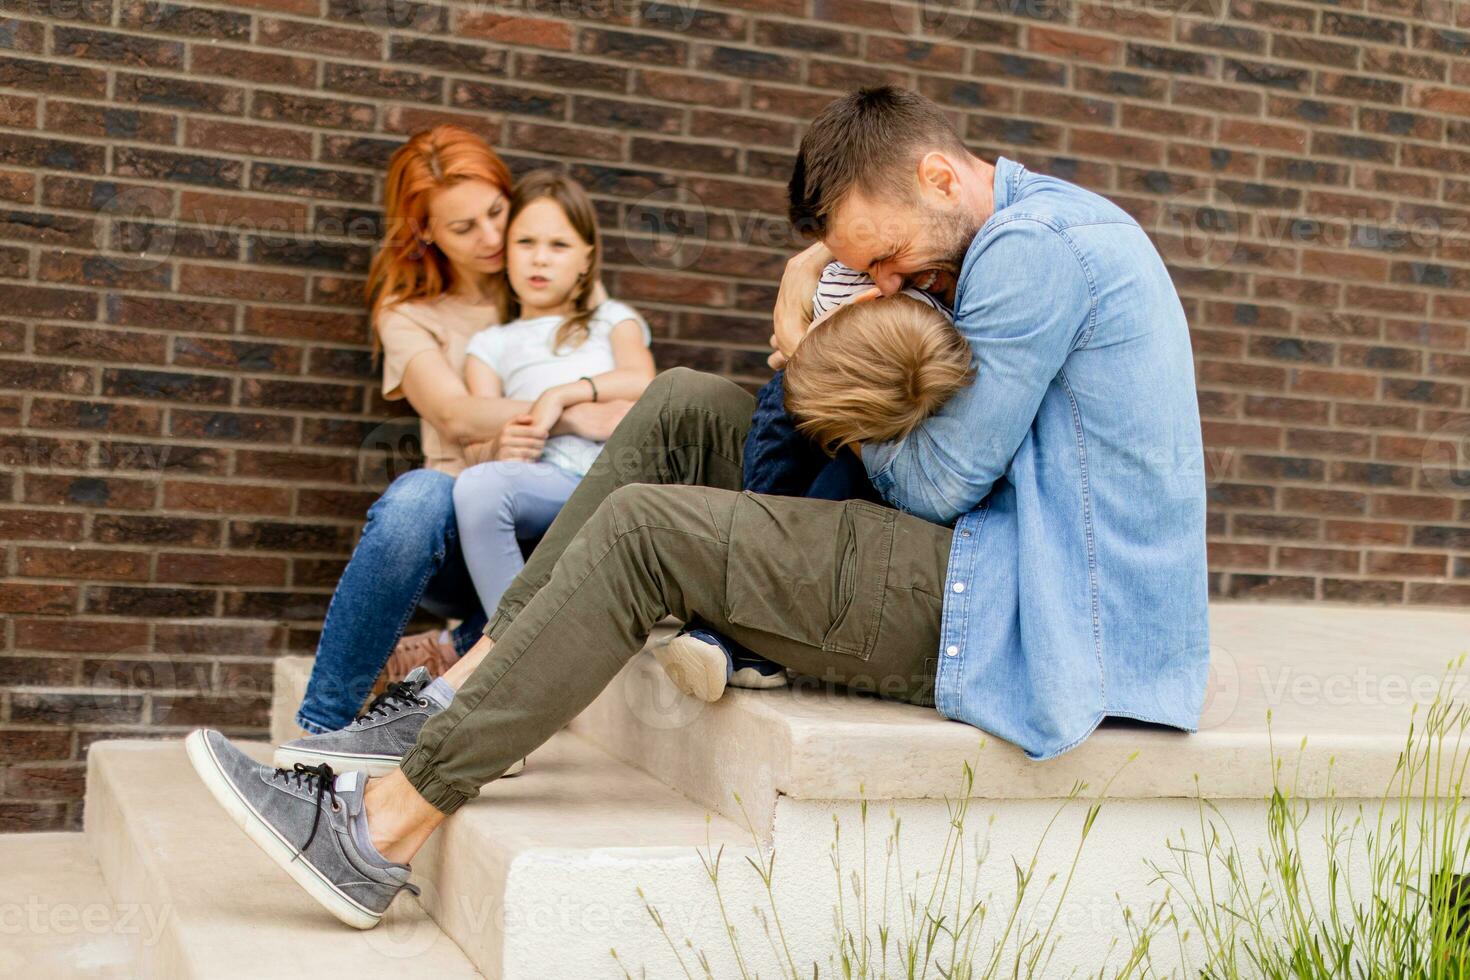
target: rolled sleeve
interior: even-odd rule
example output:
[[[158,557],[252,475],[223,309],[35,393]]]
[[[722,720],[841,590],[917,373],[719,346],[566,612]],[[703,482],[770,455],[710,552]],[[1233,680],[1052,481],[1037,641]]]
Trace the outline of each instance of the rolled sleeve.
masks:
[[[1079,339],[1085,337],[1095,306],[1092,283],[1076,249],[1064,234],[1042,220],[1020,215],[986,228],[971,245],[958,286],[955,325],[970,345],[975,376],[971,385],[914,428],[902,441],[864,446],[862,456],[871,481],[885,499],[902,510],[947,526],[980,504],[1006,470],[1030,428],[1044,394]]]

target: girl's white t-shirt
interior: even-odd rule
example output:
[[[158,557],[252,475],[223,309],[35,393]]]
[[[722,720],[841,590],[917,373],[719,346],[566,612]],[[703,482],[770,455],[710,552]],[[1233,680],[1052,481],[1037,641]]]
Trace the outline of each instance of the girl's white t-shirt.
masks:
[[[644,318],[631,306],[609,298],[594,309],[588,323],[589,335],[578,347],[553,351],[550,346],[564,318],[558,314],[518,320],[476,332],[469,340],[465,355],[477,358],[491,367],[500,379],[504,397],[532,402],[551,387],[575,381],[583,375],[594,376],[617,368],[610,340],[611,329],[618,323],[631,318],[640,325],[645,346],[651,345],[651,332]],[[582,477],[587,473],[604,444],[573,434],[554,436],[546,441],[542,458]]]

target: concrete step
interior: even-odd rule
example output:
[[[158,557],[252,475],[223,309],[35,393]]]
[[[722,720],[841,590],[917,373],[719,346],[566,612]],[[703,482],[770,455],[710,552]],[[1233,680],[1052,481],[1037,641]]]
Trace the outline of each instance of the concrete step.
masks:
[[[1374,812],[1391,782],[1415,709],[1432,701],[1449,663],[1470,647],[1470,614],[1455,611],[1245,603],[1212,607],[1212,683],[1198,734],[1120,720],[1108,721],[1080,747],[1046,763],[1031,762],[1016,748],[966,725],[945,721],[931,710],[802,685],[775,691],[731,691],[713,706],[677,694],[645,650],[569,728],[572,733],[701,806],[737,821],[743,809],[780,858],[773,891],[801,972],[829,962],[835,910],[843,907],[832,865],[870,869],[878,892],[901,824],[904,872],[925,882],[950,881],[944,860],[964,763],[975,765],[969,832],[983,835],[990,863],[975,870],[975,885],[1003,908],[1011,901],[1012,861],[1038,860],[1038,880],[1067,871],[1092,801],[1108,782],[1105,803],[1072,877],[1066,933],[1047,972],[1096,974],[1098,949],[1132,944],[1120,908],[1143,917],[1161,896],[1154,866],[1170,867],[1177,856],[1166,839],[1178,829],[1199,826],[1196,793],[1213,801],[1211,812],[1227,822],[1241,865],[1255,869],[1270,846],[1268,806],[1275,754],[1296,797],[1321,805],[1330,779],[1335,804]],[[310,660],[286,660],[279,663],[277,697],[294,711],[310,668]],[[745,887],[755,875],[738,860],[721,887]],[[1305,878],[1325,890],[1326,862],[1311,854]],[[761,902],[726,894],[733,919]],[[1182,969],[1171,949],[1154,962],[1163,972]],[[762,928],[746,915],[737,925],[748,943]],[[485,796],[514,792],[518,780],[492,785]],[[486,845],[446,846],[458,856]],[[1079,800],[1066,801],[1077,784],[1087,784]],[[854,914],[844,870],[848,923]],[[760,973],[781,972],[767,961]]]
[[[698,850],[724,847],[726,862],[755,851],[749,834],[700,808],[652,778],[616,761],[573,735],[563,732],[534,754],[524,777],[496,782],[449,821],[414,862],[414,882],[424,891],[420,900],[401,895],[380,927],[362,934],[345,928],[316,906],[229,821],[198,782],[179,743],[107,742],[93,746],[89,763],[87,829],[114,894],[167,912],[161,940],[142,953],[146,976],[220,976],[248,958],[253,976],[307,976],[350,961],[355,975],[526,978],[615,975],[610,949],[637,964],[664,945],[638,894],[639,887],[686,935],[713,949],[718,964],[721,923]],[[725,893],[747,908],[755,895],[751,881]],[[270,747],[256,744],[251,753],[265,761]]]
[[[634,659],[601,697],[570,725],[571,730],[620,760],[650,774],[695,802],[737,821],[742,818],[736,795],[764,838],[771,838],[776,800],[940,800],[954,795],[964,763],[976,764],[973,797],[996,799],[1061,799],[1079,780],[1095,787],[1117,771],[1108,795],[1119,800],[1192,797],[1197,791],[1216,799],[1259,799],[1271,793],[1270,748],[1294,754],[1305,736],[1299,784],[1306,794],[1321,790],[1330,774],[1339,796],[1377,796],[1389,784],[1416,704],[1430,702],[1449,661],[1470,649],[1470,612],[1418,608],[1348,607],[1317,603],[1215,603],[1211,608],[1211,686],[1198,734],[1110,718],[1081,746],[1055,759],[1036,764],[1007,742],[985,737],[974,727],[944,720],[931,709],[889,702],[805,683],[772,691],[729,690],[719,702],[707,705],[675,690],[647,650]],[[284,658],[276,663],[276,739],[296,737],[289,721],[304,692],[311,658]],[[650,636],[649,647],[678,628],[668,619]]]
[[[0,835],[0,867],[4,867],[4,894],[0,905],[0,976],[68,980],[86,978],[117,980],[137,975],[130,937],[146,944],[159,927],[155,908],[113,902],[82,834],[68,833]]]
[[[807,684],[765,692],[730,690],[717,704],[705,705],[675,691],[649,653],[642,653],[570,727],[580,735],[717,812],[732,814],[737,792],[763,831],[770,834],[776,800],[933,800],[955,795],[964,762],[976,764],[973,797],[999,801],[1063,798],[1078,780],[1096,788],[1111,774],[1118,773],[1107,794],[1115,799],[1142,801],[1203,795],[1217,799],[1260,800],[1272,792],[1271,747],[1295,760],[1303,737],[1299,787],[1307,796],[1322,791],[1330,777],[1339,797],[1378,797],[1393,777],[1416,703],[1421,714],[1444,678],[1447,663],[1470,649],[1470,613],[1412,608],[1341,607],[1328,605],[1236,603],[1211,606],[1211,684],[1198,733],[1191,733],[1119,719],[1108,719],[1080,747],[1039,764],[1010,744],[991,737],[977,756],[981,731],[942,719],[935,711]]]
[[[160,927],[150,941],[136,944],[137,975],[158,978],[241,976],[264,978],[333,975],[350,963],[354,976],[400,978],[406,974],[465,979],[481,975],[453,942],[443,935],[411,896],[400,896],[378,929],[362,934],[344,927],[312,901],[238,829],[212,799],[187,762],[182,743],[122,740],[96,743],[89,751],[85,820],[86,837],[115,902],[148,910]],[[270,747],[256,744],[251,753],[264,760]]]
[[[644,906],[639,889],[669,918],[677,935],[710,949],[716,976],[734,975],[734,963],[724,964],[722,921],[699,855],[723,851],[723,862],[744,867],[746,857],[757,853],[751,834],[728,820],[711,814],[650,776],[621,763],[571,733],[563,731],[531,755],[522,776],[492,783],[445,824],[415,861],[416,881],[424,887],[424,904],[439,925],[486,975],[514,978],[621,976],[608,951],[614,948],[633,963],[662,960],[664,943]],[[723,886],[726,905],[748,909],[757,898],[757,880],[747,875]]]

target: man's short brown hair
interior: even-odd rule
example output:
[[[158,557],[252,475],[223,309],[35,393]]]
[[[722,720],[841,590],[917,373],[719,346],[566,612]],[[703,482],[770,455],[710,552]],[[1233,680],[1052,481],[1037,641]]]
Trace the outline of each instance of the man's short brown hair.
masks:
[[[892,193],[906,201],[913,199],[913,173],[921,155],[934,149],[960,157],[968,152],[950,121],[938,106],[918,92],[890,85],[859,89],[827,105],[812,122],[802,140],[788,187],[790,223],[802,236],[824,237],[831,214],[851,191],[858,188],[867,194]]]

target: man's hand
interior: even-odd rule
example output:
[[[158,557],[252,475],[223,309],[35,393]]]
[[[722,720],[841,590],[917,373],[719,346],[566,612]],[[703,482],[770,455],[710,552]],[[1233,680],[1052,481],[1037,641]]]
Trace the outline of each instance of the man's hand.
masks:
[[[635,402],[624,399],[604,402],[582,402],[567,407],[562,414],[562,423],[575,434],[592,441],[603,442],[610,438],[614,430]]]
[[[779,369],[800,343],[812,319],[812,300],[823,268],[833,260],[833,255],[820,240],[788,260],[781,281],[777,299],[773,311],[773,334],[771,342],[775,352],[768,361],[773,368]]]
[[[538,427],[530,414],[523,414],[512,418],[505,423],[494,443],[493,460],[506,460],[535,461],[540,459],[549,430]]]
[[[843,307],[855,303],[871,301],[882,297],[881,291],[877,287],[873,286],[853,296],[843,303],[828,309],[820,316],[810,322],[806,328],[803,337],[817,326],[832,316]],[[768,365],[774,370],[779,370],[783,368],[788,360],[787,356],[776,349],[768,359]],[[776,346],[777,339],[774,334],[771,339],[772,347]]]

